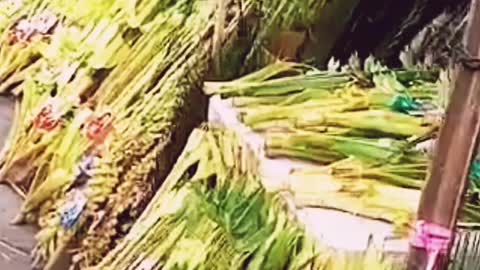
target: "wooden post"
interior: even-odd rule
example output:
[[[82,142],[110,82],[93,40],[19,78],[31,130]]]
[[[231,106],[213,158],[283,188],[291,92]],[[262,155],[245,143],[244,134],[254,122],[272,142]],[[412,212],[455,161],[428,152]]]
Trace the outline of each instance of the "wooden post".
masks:
[[[430,175],[422,194],[418,212],[418,219],[428,223],[440,226],[451,231],[455,230],[458,213],[462,206],[465,192],[468,185],[468,176],[470,164],[475,154],[480,127],[480,70],[471,68],[466,64],[461,69],[455,83],[455,89],[451,97],[444,125],[440,132],[439,140]],[[471,5],[468,26],[465,36],[466,52],[476,59],[480,58],[480,33],[478,27],[480,27],[480,0],[472,0]],[[408,270],[425,270],[429,256],[425,248],[419,248],[412,245],[409,256]],[[446,255],[439,255],[435,269],[446,269],[448,265],[448,251]]]

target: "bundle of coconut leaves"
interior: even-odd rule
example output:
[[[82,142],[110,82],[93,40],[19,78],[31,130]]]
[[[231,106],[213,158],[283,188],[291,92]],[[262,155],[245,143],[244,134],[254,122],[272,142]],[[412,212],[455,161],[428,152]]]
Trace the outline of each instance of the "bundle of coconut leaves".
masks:
[[[391,262],[383,258],[372,250],[354,260],[337,255],[314,241],[310,236],[306,234],[286,207],[284,199],[278,194],[266,192],[259,179],[255,157],[236,135],[233,131],[205,127],[192,133],[185,149],[162,187],[128,234],[94,269],[193,269],[368,269],[393,269]]]
[[[372,218],[395,223],[399,232],[404,233],[415,216],[421,189],[427,174],[430,157],[418,147],[421,143],[434,139],[441,123],[444,103],[442,96],[445,77],[435,70],[413,69],[391,70],[369,57],[361,67],[357,58],[353,56],[348,66],[341,67],[332,60],[328,70],[320,70],[300,64],[279,62],[239,79],[228,82],[206,82],[204,91],[210,95],[218,95],[229,100],[237,112],[239,120],[256,132],[260,133],[265,140],[265,155],[270,158],[287,158],[313,163],[314,169],[297,169],[291,174],[290,185],[295,194],[297,205],[325,207],[337,209]],[[468,204],[466,220],[478,220],[474,204]]]

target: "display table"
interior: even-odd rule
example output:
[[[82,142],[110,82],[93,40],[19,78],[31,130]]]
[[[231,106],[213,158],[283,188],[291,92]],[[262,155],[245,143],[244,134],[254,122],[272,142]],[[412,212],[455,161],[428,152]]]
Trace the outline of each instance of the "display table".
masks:
[[[221,100],[219,96],[213,96],[210,100],[208,116],[209,122],[233,129],[247,142],[259,159],[260,170],[262,181],[267,190],[283,192],[287,200],[294,210],[297,218],[305,227],[308,233],[313,236],[321,243],[337,250],[353,252],[363,252],[371,245],[386,252],[404,254],[408,253],[408,239],[395,239],[392,225],[385,222],[365,218],[339,211],[327,209],[298,206],[293,197],[286,191],[290,185],[290,174],[293,169],[313,167],[313,164],[283,159],[268,159],[264,153],[264,140],[261,134],[252,131],[238,120],[237,113],[230,99]]]

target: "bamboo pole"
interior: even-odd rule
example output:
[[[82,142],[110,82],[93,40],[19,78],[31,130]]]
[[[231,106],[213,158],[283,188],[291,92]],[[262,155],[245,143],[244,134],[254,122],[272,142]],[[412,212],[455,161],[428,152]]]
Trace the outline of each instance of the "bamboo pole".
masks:
[[[434,159],[430,176],[423,191],[418,212],[418,221],[424,221],[424,227],[420,223],[412,242],[408,263],[408,270],[433,269],[446,269],[448,265],[448,256],[453,240],[457,217],[463,203],[464,194],[468,185],[468,175],[470,165],[475,153],[480,129],[480,69],[471,65],[472,61],[479,62],[480,52],[480,33],[477,28],[480,24],[480,0],[472,0],[468,25],[465,37],[466,51],[472,58],[465,61],[459,73],[446,115],[446,121],[440,132],[437,151]],[[437,253],[442,245],[446,247],[444,251]]]

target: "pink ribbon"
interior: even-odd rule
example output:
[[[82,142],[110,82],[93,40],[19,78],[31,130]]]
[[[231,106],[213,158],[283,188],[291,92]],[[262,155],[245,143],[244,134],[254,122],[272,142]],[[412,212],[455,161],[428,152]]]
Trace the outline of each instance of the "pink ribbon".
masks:
[[[426,270],[432,270],[436,269],[436,263],[439,255],[443,255],[447,254],[449,245],[453,235],[452,231],[447,228],[441,226],[436,224],[430,223],[421,220],[417,221],[415,233],[411,240],[411,246],[418,248],[425,249],[428,257],[427,262]]]

